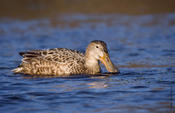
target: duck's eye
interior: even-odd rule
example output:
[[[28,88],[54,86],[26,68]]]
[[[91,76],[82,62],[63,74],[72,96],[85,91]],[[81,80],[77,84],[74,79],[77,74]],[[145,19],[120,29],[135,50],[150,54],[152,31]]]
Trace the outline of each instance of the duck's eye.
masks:
[[[99,48],[97,45],[96,48]]]

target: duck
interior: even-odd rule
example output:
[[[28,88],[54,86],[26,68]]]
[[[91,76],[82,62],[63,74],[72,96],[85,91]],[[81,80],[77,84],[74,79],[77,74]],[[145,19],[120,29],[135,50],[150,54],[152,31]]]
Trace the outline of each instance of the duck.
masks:
[[[31,50],[23,52],[19,52],[19,55],[23,56],[21,64],[16,68],[12,70],[15,74],[19,74],[36,75],[42,75],[65,76],[76,75],[85,74],[94,75],[102,72],[101,71],[100,62],[104,65],[107,71],[113,73],[117,73],[119,72],[118,68],[114,65],[110,58],[109,53],[108,55],[107,44],[103,41],[99,40],[95,40],[90,42],[90,43],[87,47],[85,53],[82,53],[76,50],[75,50],[64,48],[45,49],[39,50]]]

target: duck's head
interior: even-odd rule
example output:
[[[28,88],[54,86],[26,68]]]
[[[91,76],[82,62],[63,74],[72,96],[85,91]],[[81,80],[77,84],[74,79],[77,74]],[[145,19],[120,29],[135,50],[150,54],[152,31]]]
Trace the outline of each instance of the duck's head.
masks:
[[[105,66],[108,71],[111,72],[115,73],[118,72],[117,66],[116,68],[110,59],[108,52],[106,43],[102,41],[98,40],[95,40],[91,42],[88,46],[86,50],[86,56],[90,61],[87,63],[92,63],[92,64],[94,63],[95,65],[95,62],[101,61]]]

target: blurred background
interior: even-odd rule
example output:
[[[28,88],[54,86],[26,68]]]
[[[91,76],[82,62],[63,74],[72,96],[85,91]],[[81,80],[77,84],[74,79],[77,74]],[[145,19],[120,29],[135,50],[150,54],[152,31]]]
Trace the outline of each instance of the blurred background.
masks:
[[[53,17],[57,16],[61,14],[70,13],[83,13],[90,14],[88,13],[99,14],[112,14],[116,13],[123,14],[144,14],[171,13],[175,12],[175,6],[174,8],[175,1],[173,0],[0,0],[0,17],[6,17],[21,18],[26,19],[30,18],[49,17]]]

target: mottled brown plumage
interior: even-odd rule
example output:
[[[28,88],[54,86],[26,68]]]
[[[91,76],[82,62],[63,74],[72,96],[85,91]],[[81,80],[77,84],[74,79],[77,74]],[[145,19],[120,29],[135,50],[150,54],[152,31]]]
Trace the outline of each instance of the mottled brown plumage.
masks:
[[[23,57],[22,62],[17,68],[12,71],[15,73],[20,73],[34,75],[49,75],[64,76],[68,76],[74,74],[96,74],[100,72],[100,66],[98,61],[100,60],[105,66],[109,72],[118,72],[118,69],[114,66],[109,57],[107,50],[106,44],[102,41],[92,41],[88,46],[85,54],[79,52],[75,50],[67,49],[63,48],[59,48],[43,50],[33,50],[25,52],[20,52],[19,54]]]

